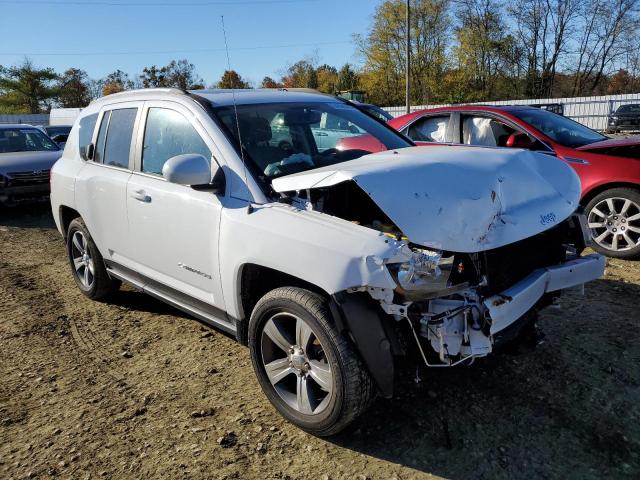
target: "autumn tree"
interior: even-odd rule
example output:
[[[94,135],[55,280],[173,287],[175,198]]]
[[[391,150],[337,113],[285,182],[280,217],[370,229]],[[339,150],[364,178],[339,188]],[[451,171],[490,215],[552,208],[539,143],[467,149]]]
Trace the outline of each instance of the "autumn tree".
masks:
[[[525,53],[523,60],[526,64],[526,82],[525,95],[533,98],[548,97],[552,95],[555,77],[563,57],[569,50],[572,38],[575,32],[579,9],[582,0],[515,0],[509,4],[508,10],[516,25],[516,36]]]
[[[226,70],[223,74],[220,80],[215,87],[225,89],[246,89],[251,88],[250,84],[246,81],[234,70]]]
[[[499,79],[505,74],[506,67],[509,63],[509,51],[513,38],[508,35],[503,13],[500,6],[496,0],[458,0],[456,14],[459,23],[456,29],[457,45],[453,48],[460,70],[460,79],[463,83],[463,87],[468,93],[467,100],[480,100],[502,96],[506,92],[496,93]]]
[[[142,74],[138,77],[144,88],[172,87],[184,90],[192,89],[203,88],[203,80],[195,73],[195,66],[185,59],[176,61],[172,60],[168,65],[161,67],[154,65],[144,68]]]
[[[265,76],[261,83],[261,88],[281,88],[282,84],[279,83],[272,78],[268,76]]]
[[[316,69],[317,86],[316,88],[320,91],[326,93],[334,94],[337,90],[338,72],[336,68],[327,64],[323,64]]]
[[[104,79],[102,89],[102,95],[105,96],[134,88],[134,82],[130,80],[128,74],[118,69],[110,74]]]
[[[407,31],[405,26],[406,2],[402,0],[386,0],[377,7],[370,31],[365,37],[356,35],[355,39],[364,64],[360,79],[361,87],[369,93],[369,99],[375,103],[389,105],[403,104],[404,99]],[[441,81],[447,65],[447,45],[451,44],[450,35],[449,0],[414,0],[411,6],[411,33],[410,54],[412,59],[410,74],[414,101],[421,102],[442,98],[446,93],[442,91]]]
[[[90,79],[85,71],[75,68],[70,68],[58,77],[56,88],[58,93],[57,99],[60,106],[64,108],[82,108],[88,105],[92,98],[90,88]]]
[[[354,90],[358,88],[358,73],[353,69],[351,65],[347,63],[348,64],[343,65],[338,72],[336,86],[336,91],[341,91]]]
[[[606,75],[616,68],[618,61],[637,51],[640,40],[640,5],[637,0],[588,0],[580,5],[579,12],[580,32],[577,39],[577,50],[568,64],[568,70],[574,74],[573,88],[571,94],[576,95],[588,95],[593,93],[600,84],[604,82]]]
[[[55,82],[58,77],[54,70],[50,68],[38,68],[27,58],[21,65],[0,69],[0,106],[3,111],[14,113],[41,113],[48,110],[52,101],[57,94]]]
[[[285,88],[318,88],[318,77],[317,72],[312,60],[306,59],[299,61],[288,67],[286,72],[282,79],[282,82]]]

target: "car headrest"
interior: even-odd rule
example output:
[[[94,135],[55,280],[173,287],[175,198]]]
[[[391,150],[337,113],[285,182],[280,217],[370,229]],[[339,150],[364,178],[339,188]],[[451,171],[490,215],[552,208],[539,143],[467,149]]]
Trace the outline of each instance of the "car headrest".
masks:
[[[272,136],[272,131],[268,120],[262,117],[252,117],[248,118],[244,118],[240,120],[240,127],[242,136],[245,143],[265,142],[271,140]]]

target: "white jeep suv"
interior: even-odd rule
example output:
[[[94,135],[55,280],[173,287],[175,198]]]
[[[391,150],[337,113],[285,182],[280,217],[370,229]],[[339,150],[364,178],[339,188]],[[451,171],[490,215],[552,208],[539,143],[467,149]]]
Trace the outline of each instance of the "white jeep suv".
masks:
[[[411,354],[424,365],[442,367],[470,363],[502,346],[531,337],[537,311],[554,301],[561,290],[597,278],[604,272],[604,258],[598,255],[581,256],[586,236],[579,208],[580,183],[573,170],[553,156],[520,150],[442,146],[416,148],[410,141],[358,107],[335,98],[306,92],[269,90],[183,92],[169,88],[111,94],[85,108],[72,129],[63,155],[51,172],[51,202],[56,224],[66,241],[71,271],[79,288],[88,298],[101,299],[113,293],[122,281],[187,312],[202,321],[234,335],[248,346],[255,372],[264,393],[285,418],[316,435],[332,435],[346,426],[366,408],[375,394],[393,395],[395,357]],[[319,148],[316,142],[323,115],[355,127],[330,148]],[[272,126],[277,125],[278,145],[274,145]]]

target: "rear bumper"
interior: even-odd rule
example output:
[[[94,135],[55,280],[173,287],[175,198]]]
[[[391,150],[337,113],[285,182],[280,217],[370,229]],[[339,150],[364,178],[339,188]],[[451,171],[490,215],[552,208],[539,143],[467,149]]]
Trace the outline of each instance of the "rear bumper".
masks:
[[[527,312],[547,293],[579,285],[598,278],[603,275],[606,262],[605,256],[593,254],[568,261],[558,265],[536,270],[524,279],[501,293],[485,299],[484,304],[488,310],[492,320],[490,331],[492,335],[508,327],[515,322]]]

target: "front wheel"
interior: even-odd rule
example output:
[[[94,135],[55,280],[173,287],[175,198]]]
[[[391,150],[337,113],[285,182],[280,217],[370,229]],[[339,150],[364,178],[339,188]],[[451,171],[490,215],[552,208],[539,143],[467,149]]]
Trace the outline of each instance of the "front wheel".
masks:
[[[594,249],[608,256],[625,259],[630,259],[640,256],[640,191],[629,188],[614,188],[605,191],[594,197],[586,206],[586,212]]]
[[[330,436],[342,430],[367,408],[373,396],[373,387],[370,376],[353,347],[334,326],[324,298],[313,292],[299,288],[282,287],[268,293],[255,305],[249,324],[248,338],[252,363],[259,382],[267,398],[286,419],[308,432],[320,436]]]

